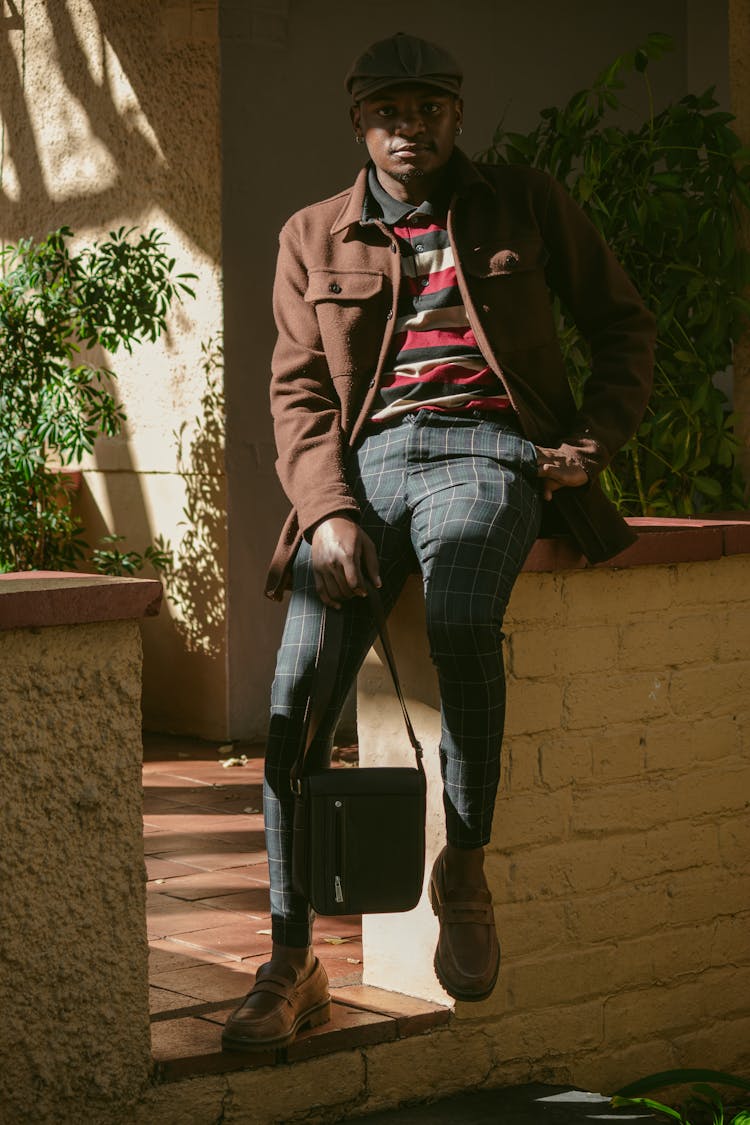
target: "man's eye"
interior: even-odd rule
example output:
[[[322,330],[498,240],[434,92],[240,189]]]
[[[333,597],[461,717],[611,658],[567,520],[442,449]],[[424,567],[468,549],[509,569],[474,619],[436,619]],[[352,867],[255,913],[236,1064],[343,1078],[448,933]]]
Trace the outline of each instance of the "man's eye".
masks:
[[[392,116],[395,112],[394,107],[390,106],[381,106],[377,111],[378,115],[382,117],[388,117]]]
[[[433,114],[439,112],[441,108],[440,104],[436,103],[425,103],[422,108],[425,113]]]

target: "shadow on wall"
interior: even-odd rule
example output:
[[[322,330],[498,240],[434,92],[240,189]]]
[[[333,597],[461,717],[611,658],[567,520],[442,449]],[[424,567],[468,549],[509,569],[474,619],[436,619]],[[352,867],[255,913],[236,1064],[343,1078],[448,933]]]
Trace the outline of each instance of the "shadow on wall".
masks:
[[[187,652],[215,658],[223,649],[225,605],[225,580],[220,554],[225,537],[223,439],[224,431],[223,352],[221,342],[211,339],[202,345],[205,382],[198,413],[191,422],[184,421],[173,434],[176,447],[177,474],[184,484],[184,502],[178,528],[184,529],[173,551],[172,563],[159,577],[163,580],[168,601],[174,607],[173,624]],[[117,526],[120,513],[127,519],[127,547],[142,552],[154,539],[156,531],[129,451],[127,419],[117,441],[118,472],[98,471],[94,490],[86,484],[77,508],[88,541],[93,548],[101,537],[125,530]],[[108,440],[100,439],[95,456],[99,461]],[[120,405],[116,383],[110,389]]]
[[[214,657],[222,651],[224,639],[225,589],[224,570],[220,560],[221,545],[226,539],[223,474],[223,444],[225,425],[225,402],[223,390],[223,348],[220,342],[210,340],[202,346],[206,384],[201,400],[201,412],[194,420],[194,427],[186,448],[187,423],[183,422],[176,434],[178,472],[185,482],[184,520],[179,523],[187,529],[174,553],[174,565],[165,575],[167,595],[180,613],[175,623],[188,651]]]
[[[200,56],[213,57],[219,49],[215,10],[210,9],[200,38],[181,43],[168,33],[162,5],[147,3],[112,4],[110,0],[88,0],[84,4],[63,0],[50,4],[24,4],[17,0],[2,0],[0,8],[0,239],[11,240],[67,224],[79,230],[92,222],[99,226],[156,206],[206,254],[218,261],[218,223],[205,221],[219,158],[215,129],[201,127],[216,118],[218,93],[200,79]],[[38,107],[29,101],[28,90],[42,88],[51,96],[42,129],[38,128]],[[36,51],[26,51],[32,35]],[[59,114],[60,133],[53,130]],[[87,162],[79,159],[85,147]]]

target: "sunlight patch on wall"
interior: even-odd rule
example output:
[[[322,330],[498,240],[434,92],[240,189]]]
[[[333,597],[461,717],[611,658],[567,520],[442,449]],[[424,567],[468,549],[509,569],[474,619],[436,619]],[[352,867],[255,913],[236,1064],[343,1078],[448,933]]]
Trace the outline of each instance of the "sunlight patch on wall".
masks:
[[[77,69],[61,67],[52,21],[48,12],[39,21],[38,34],[46,40],[43,49],[48,65],[27,75],[27,92],[31,104],[44,105],[44,112],[35,120],[40,142],[37,146],[42,172],[50,199],[60,202],[89,192],[97,194],[118,184],[120,160],[109,135],[121,137],[122,127],[149,152],[154,167],[167,165],[164,153],[111,44],[102,36],[93,4],[85,1],[66,8],[72,32],[76,39]],[[112,129],[115,121],[121,128]]]
[[[2,171],[2,175],[0,179],[0,186],[6,199],[11,202],[18,202],[21,197],[21,189],[20,184],[15,166],[7,151],[3,155],[1,165]]]

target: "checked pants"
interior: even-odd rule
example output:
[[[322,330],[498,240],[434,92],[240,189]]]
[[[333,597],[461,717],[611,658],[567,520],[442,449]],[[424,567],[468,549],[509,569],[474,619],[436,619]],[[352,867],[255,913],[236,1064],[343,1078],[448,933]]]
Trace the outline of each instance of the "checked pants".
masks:
[[[501,626],[513,584],[539,531],[541,508],[534,446],[504,421],[421,410],[403,417],[398,423],[368,434],[351,453],[346,473],[361,510],[360,524],[376,545],[381,571],[384,612],[391,610],[409,573],[419,567],[423,578],[429,647],[440,687],[442,728],[439,748],[448,841],[458,848],[477,848],[488,843],[499,776],[505,709],[505,683]],[[300,948],[310,944],[312,915],[308,903],[292,889],[291,868],[293,801],[288,774],[298,752],[314,665],[323,606],[316,593],[309,545],[303,542],[295,559],[292,591],[272,689],[270,729],[265,763],[264,810],[270,877],[273,941]],[[332,702],[311,751],[326,759],[344,701],[376,633],[366,599],[354,598],[337,611],[344,615],[344,637]]]

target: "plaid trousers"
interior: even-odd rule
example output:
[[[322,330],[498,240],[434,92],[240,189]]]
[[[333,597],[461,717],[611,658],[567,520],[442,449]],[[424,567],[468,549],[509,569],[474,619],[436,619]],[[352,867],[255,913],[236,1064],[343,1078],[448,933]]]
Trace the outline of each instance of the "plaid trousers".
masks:
[[[459,848],[476,848],[488,843],[498,782],[505,709],[502,621],[513,584],[539,531],[541,504],[534,446],[502,420],[418,411],[379,431],[370,432],[351,453],[346,474],[361,509],[361,526],[374,542],[380,562],[384,611],[393,607],[407,577],[418,565],[423,577],[429,647],[440,687],[442,727],[440,757],[448,841]],[[264,811],[270,878],[273,941],[301,948],[310,943],[312,914],[308,903],[291,888],[291,857],[293,801],[288,774],[298,752],[314,664],[323,605],[316,594],[309,544],[303,542],[294,563],[292,591],[272,689],[271,718],[265,765]],[[343,704],[376,633],[366,599],[356,598],[342,605],[344,637],[332,702],[311,751],[326,761]]]

